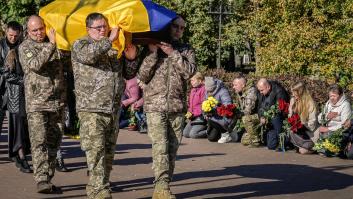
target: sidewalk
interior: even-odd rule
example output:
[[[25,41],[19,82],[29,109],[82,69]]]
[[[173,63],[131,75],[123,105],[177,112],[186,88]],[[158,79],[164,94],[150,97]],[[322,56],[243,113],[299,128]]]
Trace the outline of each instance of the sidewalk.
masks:
[[[276,198],[280,199],[287,198],[294,199],[309,198],[332,199],[336,198],[353,199],[353,161],[334,158],[327,158],[316,155],[299,155],[291,151],[286,153],[269,151],[265,148],[247,148],[238,143],[231,143],[225,144],[211,143],[204,139],[198,140],[184,138],[180,149],[171,191],[179,198],[230,198],[234,199],[249,198]],[[56,173],[52,183],[62,188],[63,194],[47,195],[37,194],[32,174],[22,174],[7,157],[7,135],[3,133],[0,138],[0,197],[5,199],[44,198],[85,198],[85,185],[88,179],[86,175],[86,166],[84,154],[80,149],[79,141],[65,138],[63,142],[62,150],[64,154],[66,165],[74,171],[67,173]],[[151,166],[152,165],[150,140],[146,134],[122,130],[119,135],[117,147],[111,179],[113,198],[129,199],[138,198],[150,198],[153,191],[152,181],[153,181]]]

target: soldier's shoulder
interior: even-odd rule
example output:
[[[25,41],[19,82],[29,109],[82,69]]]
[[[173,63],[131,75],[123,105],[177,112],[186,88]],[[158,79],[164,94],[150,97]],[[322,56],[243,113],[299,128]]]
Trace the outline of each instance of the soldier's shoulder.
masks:
[[[34,46],[33,42],[28,39],[24,40],[19,46],[19,53],[20,55],[24,55],[29,58],[33,57],[35,53],[33,51]]]
[[[82,37],[76,40],[73,45],[73,49],[80,48],[83,46],[91,43],[91,39],[87,36],[83,36],[85,37]]]
[[[34,46],[33,42],[31,40],[27,39],[25,39],[19,46],[20,51],[22,49],[23,50],[29,48],[33,48]]]

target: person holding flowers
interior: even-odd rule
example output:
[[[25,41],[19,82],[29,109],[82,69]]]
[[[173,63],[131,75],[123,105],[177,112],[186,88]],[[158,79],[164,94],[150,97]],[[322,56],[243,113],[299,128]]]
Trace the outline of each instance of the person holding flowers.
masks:
[[[188,120],[187,124],[183,131],[183,136],[189,138],[203,138],[207,137],[206,132],[207,127],[206,122],[202,114],[201,105],[205,98],[205,94],[204,77],[200,72],[196,72],[196,74],[190,80],[192,88],[190,92],[188,104],[188,113],[187,111],[186,117]]]
[[[352,113],[351,106],[349,101],[344,93],[342,88],[336,84],[329,87],[329,99],[325,105],[322,112],[319,114],[318,119],[321,126],[315,131],[313,139],[315,143],[315,149],[320,153],[322,153],[328,156],[335,155],[343,151],[342,141],[343,137],[343,132],[346,126],[347,122],[351,119]]]
[[[316,106],[316,104],[311,95],[306,87],[304,82],[297,82],[291,86],[291,92],[293,96],[290,101],[289,110],[288,121],[291,126],[291,129],[289,134],[291,142],[294,146],[298,147],[298,152],[301,154],[308,154],[313,152],[312,149],[315,143],[311,140],[314,136],[314,133],[318,126],[317,116],[318,112]]]
[[[266,126],[266,130],[263,132],[265,139],[266,144],[268,149],[272,150],[276,149],[279,143],[279,134],[281,133],[283,124],[284,117],[281,111],[275,115],[269,121],[265,118],[264,114],[271,109],[271,106],[276,105],[280,101],[288,102],[289,98],[288,94],[284,87],[279,83],[274,81],[270,81],[262,77],[257,83],[257,88],[259,92],[257,103],[258,103],[258,113],[260,120],[261,125]]]
[[[241,138],[241,143],[244,145],[259,146],[261,143],[260,134],[256,128],[259,123],[259,119],[256,113],[257,90],[252,82],[248,82],[247,79],[242,75],[238,75],[233,81],[233,90],[235,91],[236,97],[235,101],[239,106],[241,114],[241,120],[244,124],[245,132]]]
[[[323,111],[319,114],[318,118],[320,125],[319,129],[315,132],[314,137],[314,142],[318,140],[321,137],[325,138],[329,136],[333,132],[344,127],[344,123],[350,119],[352,114],[351,106],[349,101],[345,94],[344,95],[343,88],[336,84],[329,87],[329,99],[324,106]]]
[[[215,110],[217,104],[226,105],[232,104],[232,100],[229,92],[221,80],[210,77],[205,77],[205,88],[207,92],[206,95],[207,98],[212,97],[208,106],[207,102],[203,107],[203,112],[207,109],[213,110],[213,114],[205,114],[208,122],[207,135],[208,140],[212,142],[218,141],[218,143],[226,143],[232,141],[228,128],[233,119],[221,116],[220,116],[215,113],[216,109]],[[214,103],[210,102],[214,101]]]

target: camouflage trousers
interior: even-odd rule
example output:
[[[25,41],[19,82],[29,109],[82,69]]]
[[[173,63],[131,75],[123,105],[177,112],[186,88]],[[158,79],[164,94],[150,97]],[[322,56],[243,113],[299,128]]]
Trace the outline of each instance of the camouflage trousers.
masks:
[[[168,183],[171,181],[174,171],[177,151],[181,142],[182,137],[182,133],[184,122],[184,115],[180,113],[167,113],[153,112],[151,113],[147,113],[147,117],[148,135],[152,142],[152,155],[153,161],[152,170],[153,168],[155,178],[154,183],[163,181]]]
[[[88,169],[90,174],[88,183],[86,187],[86,190],[88,198],[93,198],[101,191],[105,189],[109,189],[109,179],[112,168],[118,131],[117,116],[110,114],[102,113],[80,112],[79,111],[78,115],[80,123],[80,135],[81,147],[83,151],[85,151]]]
[[[43,181],[47,181],[50,182],[55,172],[55,163],[57,152],[60,146],[62,138],[63,128],[63,117],[62,112],[35,112],[27,113],[29,133],[31,145],[32,160],[33,164],[34,172],[34,179],[36,183]]]
[[[244,123],[245,132],[242,137],[241,140],[241,142],[243,145],[258,146],[261,144],[261,137],[259,129],[257,128],[260,122],[257,114],[252,114],[254,115],[246,115],[242,117],[243,125]]]

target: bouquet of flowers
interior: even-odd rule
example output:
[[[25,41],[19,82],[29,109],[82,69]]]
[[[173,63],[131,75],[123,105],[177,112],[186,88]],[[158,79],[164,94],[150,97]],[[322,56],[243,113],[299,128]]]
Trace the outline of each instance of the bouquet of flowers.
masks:
[[[128,123],[129,121],[128,128],[130,130],[135,130],[137,127],[137,119],[135,115],[135,111],[133,107],[134,106],[130,106],[128,112],[130,119],[129,117]]]
[[[279,144],[282,151],[285,151],[285,139],[289,137],[289,133],[291,132],[295,133],[299,132],[297,131],[303,128],[303,125],[300,120],[300,116],[296,113],[297,114],[294,114],[286,120],[283,121],[283,124],[282,131],[279,135]]]
[[[206,99],[208,100],[203,101],[202,106],[202,108],[201,106],[203,112],[207,115],[213,115],[216,111],[217,106],[219,102],[214,98],[214,97],[210,96]]]
[[[324,153],[327,156],[335,156],[339,154],[343,149],[344,146],[342,144],[344,128],[340,128],[332,133],[326,138],[320,138],[316,144],[315,142],[314,150],[320,153]]]
[[[216,108],[216,110],[218,115],[222,117],[231,118],[235,115],[238,110],[238,106],[235,104],[222,105],[224,104],[220,105]]]
[[[282,99],[279,99],[276,103],[269,108],[269,110],[265,111],[263,115],[267,122],[271,121],[275,116],[281,113],[287,115],[289,111],[289,103]],[[279,134],[280,147],[281,147],[284,152],[285,150],[284,143],[285,139],[288,135],[287,131],[286,130],[288,127],[289,126],[288,121],[285,120],[284,123],[282,131],[283,132]],[[261,137],[263,141],[263,136],[264,128],[266,128],[266,126],[261,126]]]
[[[303,128],[303,125],[300,120],[300,116],[296,113],[297,114],[293,114],[291,117],[290,116],[287,120],[290,125],[290,130],[294,133],[298,132],[299,129]]]
[[[288,114],[289,110],[289,103],[288,103],[284,100],[283,99],[279,99],[278,102],[270,107],[269,110],[268,110],[264,112],[264,116],[267,121],[271,121],[277,114],[281,113]]]

